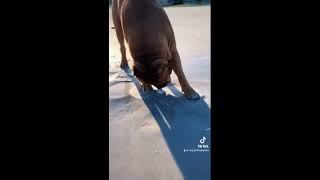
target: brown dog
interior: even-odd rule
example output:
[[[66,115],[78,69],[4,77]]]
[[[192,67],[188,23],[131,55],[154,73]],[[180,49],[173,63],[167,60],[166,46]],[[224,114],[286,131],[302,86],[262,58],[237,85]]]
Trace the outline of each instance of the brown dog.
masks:
[[[177,49],[173,30],[170,22],[164,10],[158,0],[113,0],[112,9],[112,14],[117,37],[120,44],[120,48],[122,57],[120,68],[128,68],[128,64],[126,56],[126,51],[124,41],[126,39],[131,54],[134,61],[133,71],[135,76],[142,82],[142,90],[147,91],[152,90],[152,85],[156,86],[159,89],[164,87],[171,82],[170,74],[173,70],[177,76],[183,92],[188,99],[198,100],[199,96],[189,84],[184,74]]]

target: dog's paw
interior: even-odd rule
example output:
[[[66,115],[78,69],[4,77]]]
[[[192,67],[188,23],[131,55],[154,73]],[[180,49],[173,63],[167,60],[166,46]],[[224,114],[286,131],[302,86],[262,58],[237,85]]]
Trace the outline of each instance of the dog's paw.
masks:
[[[154,90],[151,85],[142,84],[140,90],[142,92],[146,93]]]
[[[121,69],[128,69],[129,67],[128,62],[125,60],[126,61],[122,60],[120,66]]]
[[[190,87],[188,88],[183,90],[185,97],[190,100],[196,100],[200,99],[200,95],[192,88]]]

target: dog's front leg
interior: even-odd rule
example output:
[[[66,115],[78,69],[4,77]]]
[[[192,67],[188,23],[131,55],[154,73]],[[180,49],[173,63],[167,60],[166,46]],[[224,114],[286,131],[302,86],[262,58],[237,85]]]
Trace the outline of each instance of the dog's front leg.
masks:
[[[121,58],[121,62],[120,67],[122,69],[126,69],[130,66],[128,66],[128,61],[126,55],[125,40],[123,32],[123,30],[120,19],[120,12],[121,4],[117,4],[119,3],[116,1],[114,1],[112,5],[112,16],[115,27],[113,28],[115,29],[117,38],[120,45]],[[120,7],[117,6],[120,5]]]
[[[183,71],[181,62],[180,57],[177,51],[176,50],[171,54],[173,55],[171,61],[173,70],[177,76],[183,92],[187,99],[194,100],[196,100],[200,98],[199,94],[191,87],[187,80]]]

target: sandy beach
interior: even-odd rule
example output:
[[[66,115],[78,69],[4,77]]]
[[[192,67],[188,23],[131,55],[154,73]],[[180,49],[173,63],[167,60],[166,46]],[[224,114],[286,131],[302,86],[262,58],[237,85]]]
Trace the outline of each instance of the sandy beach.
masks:
[[[130,71],[124,72],[119,67],[121,59],[119,46],[112,24],[111,9],[109,9],[109,98],[109,179],[115,180],[210,180],[210,152],[211,146],[210,137],[211,131],[210,126],[211,122],[210,113],[211,109],[210,92],[210,6],[195,6],[193,7],[166,7],[165,10],[170,20],[174,30],[178,49],[186,76],[193,88],[203,97],[197,101],[187,100],[182,94],[176,75],[172,72],[172,84],[162,89],[146,94],[139,91],[140,84]],[[127,47],[127,51],[130,67],[133,63]]]

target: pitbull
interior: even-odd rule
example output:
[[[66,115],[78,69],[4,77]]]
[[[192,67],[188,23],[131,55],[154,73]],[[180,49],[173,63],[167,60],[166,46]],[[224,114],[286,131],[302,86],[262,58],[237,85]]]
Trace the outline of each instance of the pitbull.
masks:
[[[112,15],[116,33],[120,45],[121,57],[122,55],[120,68],[124,69],[128,68],[128,62],[126,56],[126,50],[124,42],[125,39],[127,43],[134,62],[133,67],[134,74],[142,84],[141,89],[143,91],[149,91],[153,90],[152,85],[160,89],[164,87],[172,81],[170,76],[173,70],[177,76],[183,92],[188,99],[194,100],[199,99],[199,95],[190,85],[187,80],[183,71],[180,58],[177,49],[174,33],[169,19],[161,5],[159,0],[113,0],[112,5]]]

